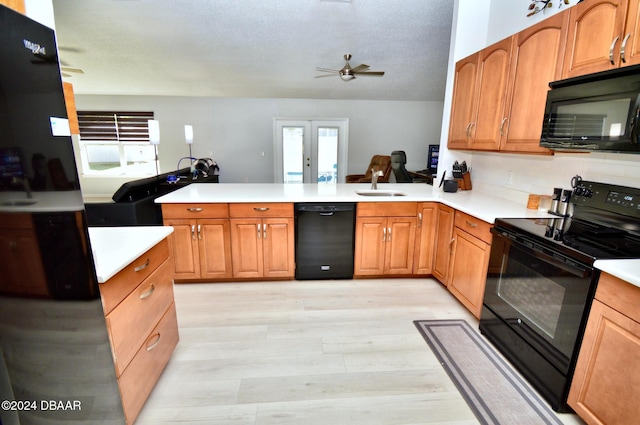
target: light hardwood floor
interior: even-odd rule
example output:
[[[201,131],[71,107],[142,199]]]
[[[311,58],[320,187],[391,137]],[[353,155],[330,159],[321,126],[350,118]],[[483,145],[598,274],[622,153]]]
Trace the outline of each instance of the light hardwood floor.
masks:
[[[466,319],[477,329],[477,320],[462,307],[439,282],[431,279],[373,279],[365,280],[307,281],[198,284],[176,284],[174,288],[180,335],[178,347],[135,424],[289,425],[370,425],[477,424],[475,417],[413,324],[413,320],[432,319]],[[558,415],[565,424],[582,424],[576,415]]]

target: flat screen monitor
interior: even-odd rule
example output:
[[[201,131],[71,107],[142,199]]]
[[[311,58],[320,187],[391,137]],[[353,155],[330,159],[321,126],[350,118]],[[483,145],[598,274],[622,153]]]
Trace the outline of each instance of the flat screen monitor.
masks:
[[[429,145],[428,148],[427,169],[433,174],[437,173],[438,162],[439,152],[439,145]]]

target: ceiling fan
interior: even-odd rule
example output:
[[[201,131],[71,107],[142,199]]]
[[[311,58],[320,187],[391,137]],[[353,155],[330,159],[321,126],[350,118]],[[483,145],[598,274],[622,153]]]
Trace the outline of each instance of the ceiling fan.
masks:
[[[326,72],[330,74],[315,76],[318,78],[330,76],[337,74],[344,81],[349,81],[354,79],[358,76],[376,76],[380,77],[384,75],[384,72],[371,71],[367,71],[370,65],[362,64],[352,68],[350,65],[349,61],[352,57],[351,54],[345,54],[344,58],[346,62],[343,68],[338,70],[334,69],[323,68],[317,67],[317,71]]]
[[[80,74],[84,74],[83,70],[77,68],[73,68],[65,66],[61,66],[61,73],[63,77],[72,77],[71,73]]]

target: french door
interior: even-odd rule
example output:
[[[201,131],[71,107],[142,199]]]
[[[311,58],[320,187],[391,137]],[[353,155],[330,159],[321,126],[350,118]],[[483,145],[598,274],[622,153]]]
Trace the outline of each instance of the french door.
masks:
[[[348,119],[329,119],[315,120],[287,119],[275,118],[274,122],[275,166],[275,178],[277,183],[306,183],[333,184],[344,182],[347,166]]]

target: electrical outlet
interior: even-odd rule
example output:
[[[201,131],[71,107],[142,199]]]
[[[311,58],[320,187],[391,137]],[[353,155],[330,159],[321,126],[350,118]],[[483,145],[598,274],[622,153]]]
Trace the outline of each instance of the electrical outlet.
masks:
[[[511,186],[513,185],[514,173],[512,170],[508,170],[506,176],[506,182],[505,180],[506,185]]]

